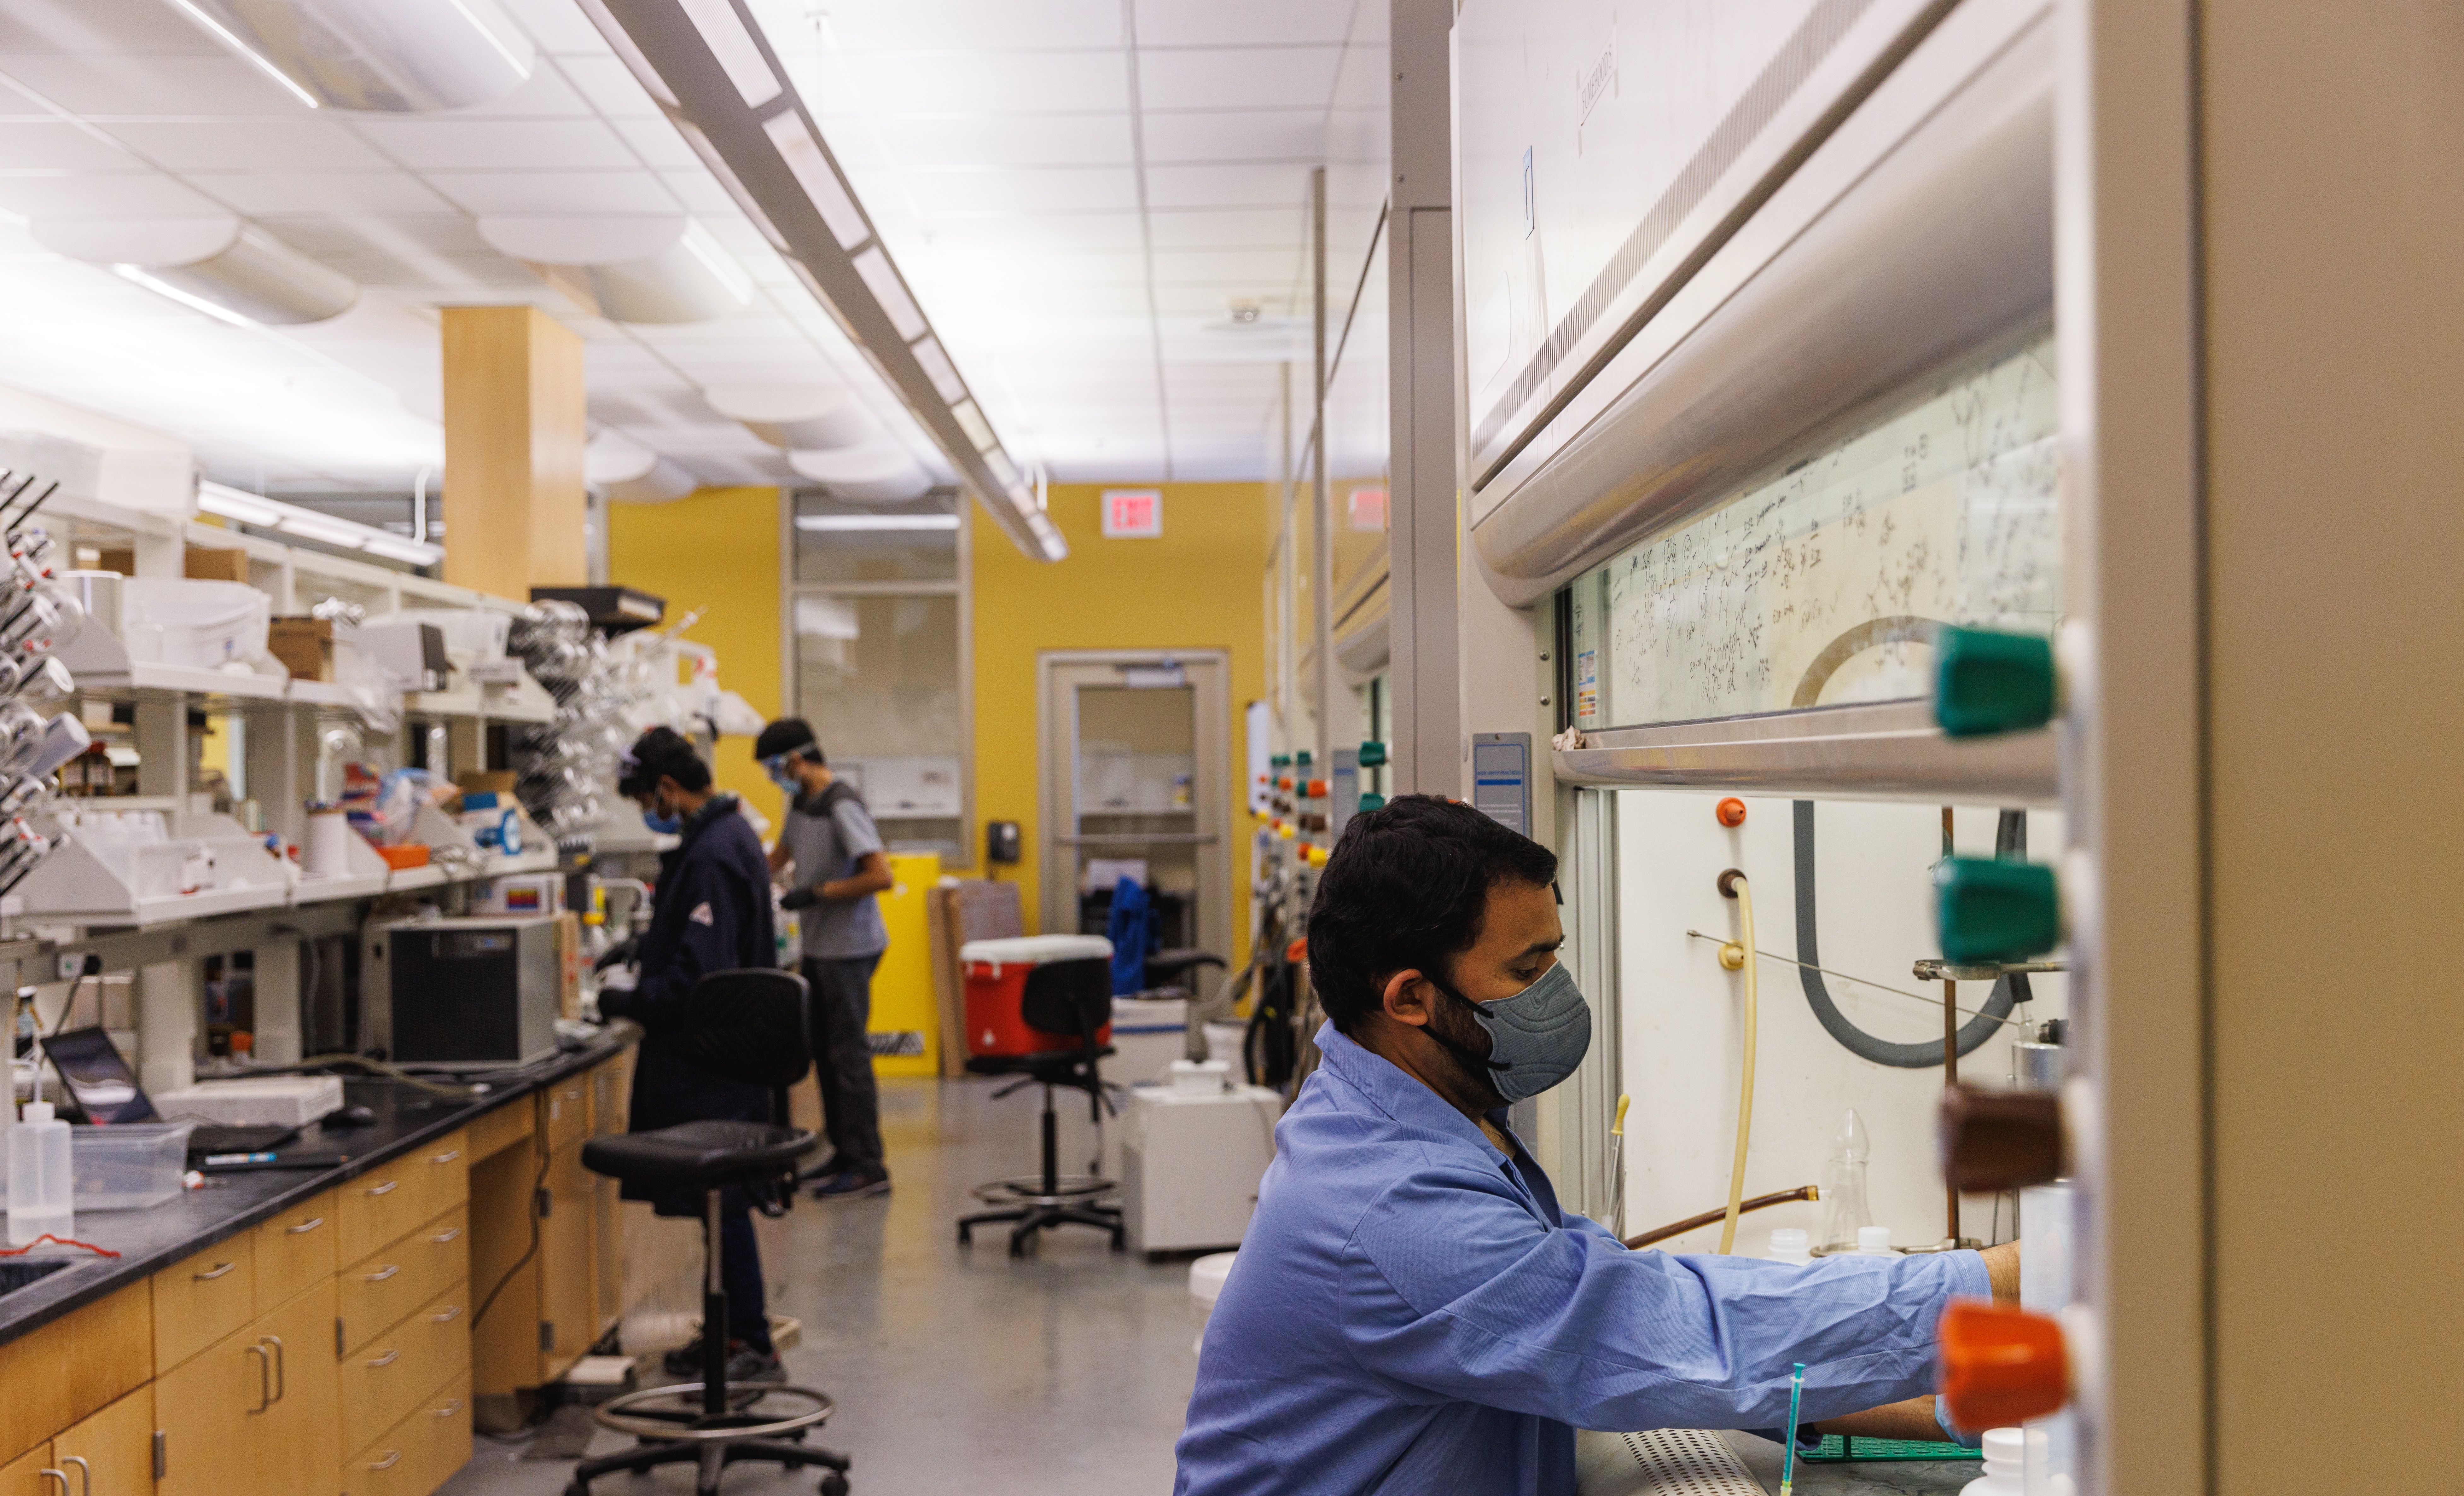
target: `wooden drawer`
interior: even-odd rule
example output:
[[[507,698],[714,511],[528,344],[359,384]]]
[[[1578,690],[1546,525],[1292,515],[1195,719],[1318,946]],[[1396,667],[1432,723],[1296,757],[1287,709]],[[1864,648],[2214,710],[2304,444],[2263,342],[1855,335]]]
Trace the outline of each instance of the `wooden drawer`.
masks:
[[[81,1489],[90,1488],[101,1496],[135,1496],[154,1490],[153,1433],[156,1426],[153,1385],[149,1382],[60,1434],[53,1441],[53,1463],[59,1468],[77,1470],[70,1461],[84,1461]]]
[[[474,1165],[509,1147],[534,1137],[536,1121],[535,1107],[528,1104],[509,1103],[475,1119],[465,1128],[469,1148],[469,1162]]]
[[[151,1284],[140,1282],[39,1328],[0,1348],[0,1459],[30,1449],[145,1383],[154,1374]]]
[[[249,1324],[256,1315],[253,1234],[243,1232],[155,1274],[151,1280],[156,1374],[182,1363],[224,1336]]]
[[[407,1234],[424,1222],[468,1199],[468,1140],[465,1132],[457,1131],[338,1187],[341,1208],[340,1261],[355,1262]]]
[[[467,1376],[470,1366],[470,1306],[463,1285],[456,1284],[341,1360],[340,1396],[343,1447],[363,1448],[407,1416],[429,1392],[458,1376]]]
[[[473,1420],[468,1372],[458,1374],[342,1467],[340,1485],[346,1496],[428,1496],[470,1462],[473,1446]]]
[[[338,1264],[339,1198],[330,1190],[257,1226],[253,1249],[256,1312],[264,1313],[316,1283],[333,1275]]]
[[[41,1474],[43,1470],[52,1466],[52,1445],[46,1441],[14,1459],[0,1464],[0,1496],[55,1496],[57,1482]]]
[[[545,1151],[552,1154],[588,1135],[590,1085],[586,1074],[559,1080],[539,1094],[540,1130],[546,1139]]]
[[[342,1326],[341,1346],[345,1355],[356,1352],[424,1304],[469,1276],[468,1204],[460,1204],[341,1272],[339,1312]]]
[[[591,1135],[605,1136],[626,1132],[628,1122],[632,1052],[628,1051],[592,1069],[586,1076],[591,1088]]]

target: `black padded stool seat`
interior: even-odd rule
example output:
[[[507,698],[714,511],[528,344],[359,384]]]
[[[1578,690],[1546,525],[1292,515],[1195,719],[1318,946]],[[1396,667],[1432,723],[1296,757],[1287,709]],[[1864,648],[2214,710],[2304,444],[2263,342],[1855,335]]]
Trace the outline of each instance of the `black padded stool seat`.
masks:
[[[820,1138],[813,1132],[768,1124],[731,1120],[695,1120],[647,1133],[597,1137],[584,1143],[581,1161],[592,1172],[650,1189],[687,1188],[705,1191],[781,1176],[819,1146]]]

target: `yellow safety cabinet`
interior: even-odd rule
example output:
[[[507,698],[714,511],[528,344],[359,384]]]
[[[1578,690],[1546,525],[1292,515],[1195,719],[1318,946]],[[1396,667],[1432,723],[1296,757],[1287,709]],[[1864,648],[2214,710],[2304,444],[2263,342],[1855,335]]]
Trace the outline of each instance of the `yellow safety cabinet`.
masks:
[[[888,858],[894,883],[877,898],[890,943],[871,982],[870,1033],[899,1036],[892,1052],[878,1054],[875,1073],[886,1075],[930,1075],[938,1073],[938,1017],[932,974],[927,896],[941,877],[936,854],[891,854]]]

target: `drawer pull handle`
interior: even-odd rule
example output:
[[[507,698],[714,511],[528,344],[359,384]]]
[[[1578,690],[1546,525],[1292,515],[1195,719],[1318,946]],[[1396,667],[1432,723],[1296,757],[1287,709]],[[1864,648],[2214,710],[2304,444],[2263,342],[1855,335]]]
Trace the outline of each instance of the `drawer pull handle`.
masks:
[[[219,1263],[210,1270],[192,1274],[192,1281],[209,1282],[217,1280],[234,1271],[237,1266],[235,1262]]]
[[[324,1223],[324,1217],[319,1216],[300,1224],[286,1227],[287,1234],[305,1234],[320,1227]]]
[[[432,1164],[441,1165],[450,1163],[460,1158],[463,1151],[457,1148],[431,1157],[429,1160]]]
[[[363,1363],[370,1369],[380,1369],[392,1365],[402,1357],[399,1350],[388,1350],[381,1355]]]
[[[399,1265],[388,1265],[377,1271],[363,1275],[363,1280],[372,1283],[382,1283],[389,1280],[401,1271]]]
[[[452,1322],[460,1316],[462,1310],[460,1306],[451,1306],[441,1312],[430,1316],[433,1323],[448,1324]]]
[[[458,1415],[464,1408],[464,1400],[456,1398],[452,1400],[447,1405],[436,1410],[434,1416],[439,1419],[450,1419]]]
[[[381,1472],[390,1469],[403,1459],[403,1453],[397,1450],[389,1450],[383,1460],[370,1463],[367,1467],[370,1471]]]
[[[462,1228],[457,1226],[449,1228],[442,1233],[430,1238],[432,1245],[447,1245],[458,1239],[462,1232]]]
[[[45,1467],[36,1472],[39,1480],[56,1480],[59,1484],[61,1496],[68,1496],[69,1485],[66,1471],[55,1468]]]
[[[396,1180],[385,1182],[363,1192],[369,1197],[381,1197],[388,1194],[399,1188],[401,1181]]]

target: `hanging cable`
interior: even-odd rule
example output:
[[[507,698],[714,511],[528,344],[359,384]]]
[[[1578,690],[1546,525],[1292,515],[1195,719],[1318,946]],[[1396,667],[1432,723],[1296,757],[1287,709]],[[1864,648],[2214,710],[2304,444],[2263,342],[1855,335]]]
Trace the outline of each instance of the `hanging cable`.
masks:
[[[1743,1181],[1749,1147],[1755,1082],[1758,1026],[1758,1003],[1755,931],[1749,881],[1740,869],[1728,869],[1718,879],[1719,892],[1738,902],[1740,932],[1735,967],[1742,976],[1744,1036],[1740,1102],[1729,1195],[1718,1249],[1723,1256],[1731,1253],[1743,1203]],[[1728,947],[1723,947],[1723,965],[1727,965]]]
[[[1906,989],[1892,986],[1832,968],[1819,966],[1767,950],[1757,949],[1757,956],[1875,990],[1901,996],[1925,1004],[1928,1008],[1937,1009],[1942,1006],[1941,999]],[[2029,1026],[2017,1018],[1996,1017],[1987,1011],[1958,1007],[1956,1011],[1972,1019],[1979,1019],[2024,1030]],[[1724,947],[1736,943],[1715,934],[1690,929],[1685,933],[1690,938],[1717,943]],[[2014,981],[2025,973],[2012,973]],[[2049,964],[2048,969],[2061,969]]]

